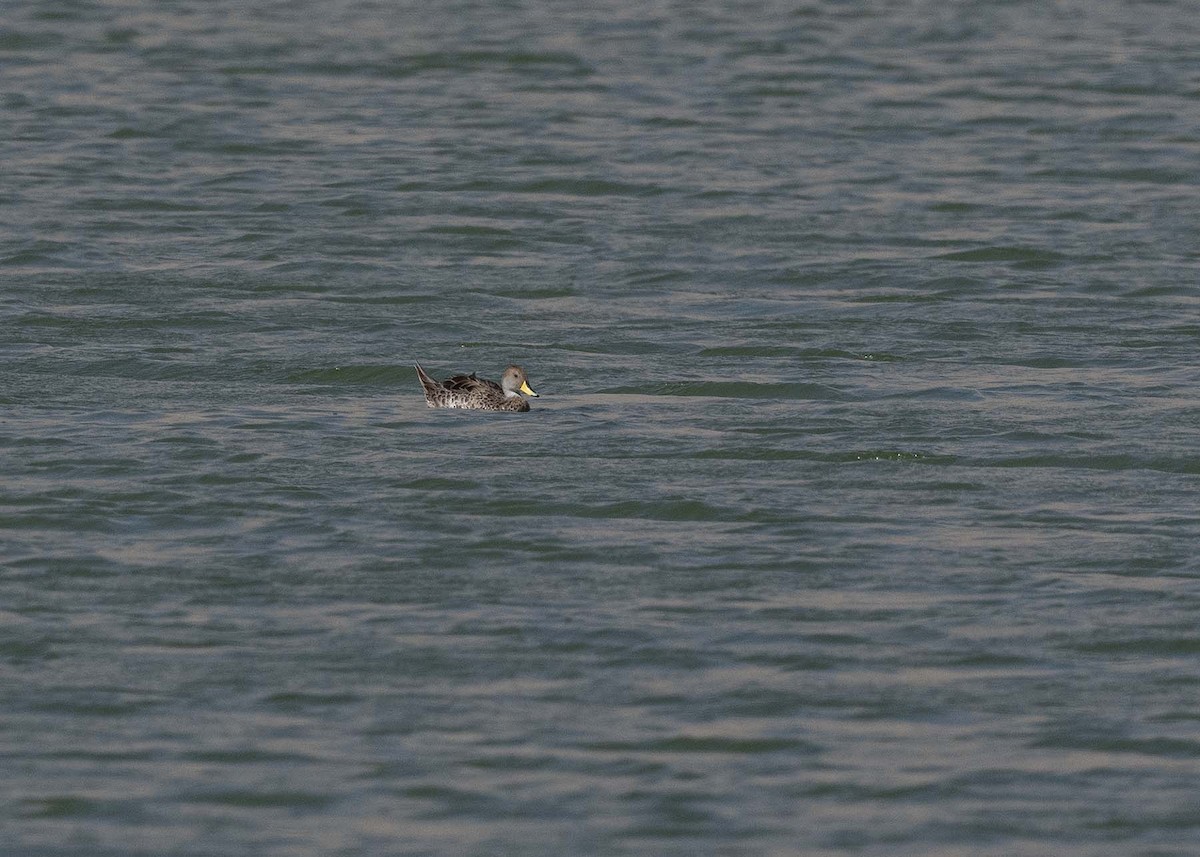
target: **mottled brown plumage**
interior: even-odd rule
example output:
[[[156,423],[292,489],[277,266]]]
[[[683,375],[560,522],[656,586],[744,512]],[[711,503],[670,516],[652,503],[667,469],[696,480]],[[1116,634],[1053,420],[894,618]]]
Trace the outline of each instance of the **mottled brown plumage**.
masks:
[[[455,408],[518,412],[530,411],[530,405],[521,393],[534,397],[539,396],[529,385],[525,371],[522,367],[514,365],[507,367],[499,384],[490,380],[479,378],[473,373],[469,375],[456,375],[439,382],[428,375],[420,365],[416,363],[415,368],[425,394],[427,406],[431,408]]]

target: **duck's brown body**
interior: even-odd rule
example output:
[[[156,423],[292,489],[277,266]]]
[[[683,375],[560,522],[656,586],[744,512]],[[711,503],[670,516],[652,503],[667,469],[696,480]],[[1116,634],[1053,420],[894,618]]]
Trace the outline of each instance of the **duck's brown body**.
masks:
[[[423,388],[428,408],[453,408],[519,412],[530,411],[530,405],[521,393],[534,397],[539,396],[531,388],[523,368],[513,365],[506,369],[499,384],[489,380],[480,378],[475,374],[453,376],[443,381],[436,381],[426,373],[420,365],[416,363],[415,368]]]

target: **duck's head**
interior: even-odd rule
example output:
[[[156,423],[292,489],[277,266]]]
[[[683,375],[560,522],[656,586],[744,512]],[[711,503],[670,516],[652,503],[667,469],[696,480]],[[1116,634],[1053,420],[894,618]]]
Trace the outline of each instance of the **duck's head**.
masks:
[[[539,396],[530,386],[524,369],[517,365],[511,365],[506,368],[501,379],[501,386],[507,396],[514,396],[520,393],[533,397]]]

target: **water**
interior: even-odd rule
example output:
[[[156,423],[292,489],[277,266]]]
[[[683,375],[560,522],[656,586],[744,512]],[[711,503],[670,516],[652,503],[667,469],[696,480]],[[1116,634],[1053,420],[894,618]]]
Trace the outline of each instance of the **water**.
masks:
[[[70,2],[8,1],[0,13],[0,472],[0,837],[5,855],[53,855],[1194,855],[1199,848],[1200,389],[1197,263],[1200,21],[1188,3],[674,3]],[[410,364],[417,360],[439,375],[524,364],[541,396],[525,416],[427,411]]]

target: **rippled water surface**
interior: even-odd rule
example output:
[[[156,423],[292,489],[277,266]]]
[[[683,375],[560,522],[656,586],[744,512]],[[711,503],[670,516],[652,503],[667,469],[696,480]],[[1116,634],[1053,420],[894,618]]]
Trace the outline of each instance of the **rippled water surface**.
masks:
[[[0,833],[11,855],[973,855],[1155,856],[1200,854],[1200,310],[1196,226],[1200,221],[1200,19],[1188,2],[510,3],[9,1],[0,10]],[[412,365],[443,375],[523,363],[541,396],[523,416],[426,409]]]

